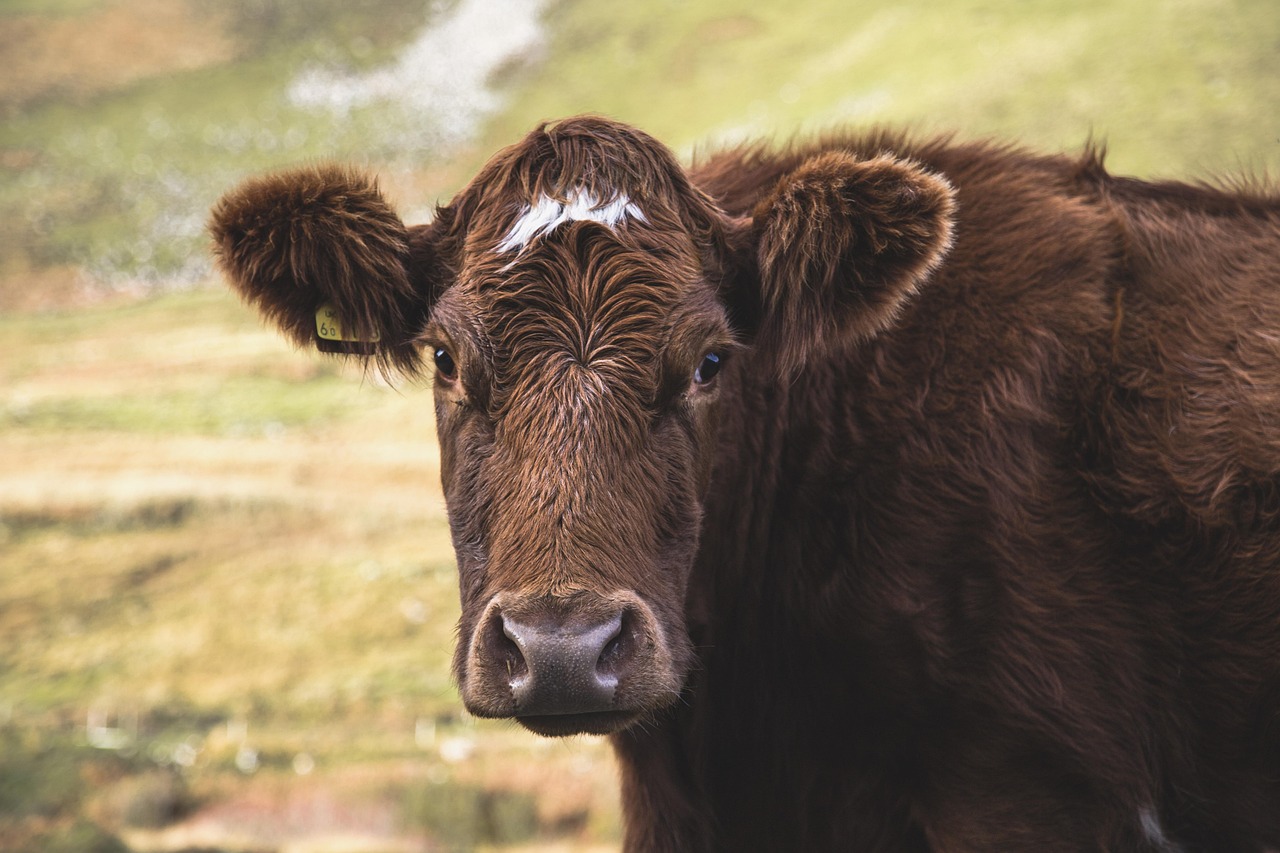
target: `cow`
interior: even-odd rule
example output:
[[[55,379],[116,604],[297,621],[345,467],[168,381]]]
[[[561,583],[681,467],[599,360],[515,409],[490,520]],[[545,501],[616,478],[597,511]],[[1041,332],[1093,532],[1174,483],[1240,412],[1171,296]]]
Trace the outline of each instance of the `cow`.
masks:
[[[627,851],[1258,851],[1280,848],[1280,195],[1260,181],[1208,184],[1145,181],[1108,174],[1101,146],[1053,157],[994,142],[851,129],[784,145],[738,144],[687,167],[642,130],[588,115],[544,124],[498,154],[428,223],[406,228],[369,175],[332,164],[250,179],[215,205],[210,226],[219,265],[234,288],[296,343],[352,353],[410,377],[431,371],[445,496],[460,581],[461,616],[453,668],[463,703],[477,717],[512,718],[539,735],[607,734],[619,760]]]

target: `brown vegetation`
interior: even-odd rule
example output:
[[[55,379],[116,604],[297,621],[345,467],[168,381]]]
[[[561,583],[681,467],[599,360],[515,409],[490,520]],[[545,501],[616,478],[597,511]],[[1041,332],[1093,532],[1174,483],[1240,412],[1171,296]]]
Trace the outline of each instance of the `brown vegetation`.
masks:
[[[235,55],[235,47],[225,30],[227,18],[219,5],[175,0],[111,0],[89,14],[72,16],[28,15],[5,17],[0,24],[0,56],[4,56],[4,74],[0,76],[0,109],[11,113],[43,98],[58,97],[75,100],[119,88],[153,76],[226,62]]]

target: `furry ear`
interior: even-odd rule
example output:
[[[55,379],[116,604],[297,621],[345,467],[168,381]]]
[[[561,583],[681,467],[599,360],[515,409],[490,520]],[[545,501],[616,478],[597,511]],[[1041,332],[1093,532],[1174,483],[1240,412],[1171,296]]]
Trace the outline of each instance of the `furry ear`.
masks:
[[[883,155],[865,161],[838,151],[815,156],[784,177],[753,213],[761,314],[759,344],[776,349],[781,370],[791,373],[815,352],[868,340],[890,327],[902,308],[946,254],[951,240],[954,191],[946,180],[910,162]]]
[[[299,345],[315,345],[324,350],[375,356],[382,365],[413,373],[419,368],[419,354],[413,342],[431,304],[434,276],[410,267],[432,261],[429,228],[407,229],[379,192],[374,179],[349,168],[327,164],[249,180],[223,197],[213,208],[209,226],[218,263],[235,290]]]

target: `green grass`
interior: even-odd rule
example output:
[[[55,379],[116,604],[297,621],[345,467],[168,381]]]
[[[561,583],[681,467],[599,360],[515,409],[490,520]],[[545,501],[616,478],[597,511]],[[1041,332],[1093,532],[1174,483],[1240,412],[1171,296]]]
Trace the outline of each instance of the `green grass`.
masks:
[[[358,409],[360,388],[332,362],[269,357],[270,352],[281,349],[276,339],[222,292],[195,292],[164,297],[150,302],[114,304],[89,312],[63,312],[0,319],[0,375],[9,385],[8,397],[0,405],[0,430],[21,428],[38,431],[115,431],[151,434],[255,435],[342,421]]]
[[[562,0],[547,11],[549,43],[540,56],[513,63],[499,76],[510,104],[471,145],[436,152],[427,125],[387,105],[358,108],[346,116],[289,106],[284,95],[287,82],[305,66],[371,67],[387,61],[421,23],[421,4],[401,0],[308,4],[242,1],[228,7],[228,33],[240,50],[237,61],[154,78],[88,99],[43,101],[8,118],[0,132],[0,153],[21,166],[0,183],[0,255],[22,256],[43,267],[70,264],[116,282],[198,276],[207,269],[201,225],[210,203],[241,176],[290,163],[337,157],[386,169],[393,197],[419,211],[454,192],[487,155],[543,119],[594,111],[637,123],[687,155],[698,146],[758,136],[782,138],[844,124],[895,123],[971,136],[1000,136],[1045,149],[1078,149],[1090,136],[1107,140],[1117,171],[1145,175],[1205,177],[1215,173],[1280,173],[1280,19],[1269,0],[1111,3],[1106,0],[1010,2],[908,0],[898,4],[812,0],[770,6],[731,0],[615,4],[591,0]]]
[[[452,622],[453,575],[431,446],[430,397],[421,389],[393,389],[315,354],[292,351],[221,291],[196,291],[85,311],[0,319],[6,374],[0,401],[0,535],[9,570],[0,575],[0,608],[8,628],[0,640],[0,695],[19,695],[37,711],[91,699],[109,683],[123,696],[180,695],[216,705],[240,689],[275,692],[275,705],[290,713],[289,695],[340,695],[356,682],[357,699],[428,692],[439,701],[452,701],[445,668]],[[425,596],[446,606],[433,609],[433,636],[399,613],[405,601]],[[249,675],[240,668],[263,645],[272,650]],[[388,513],[377,498],[380,489],[402,509]],[[347,500],[348,494],[374,493],[368,503]]]
[[[340,419],[349,412],[350,403],[343,392],[351,387],[336,377],[321,377],[304,382],[269,377],[203,378],[188,386],[125,396],[116,394],[99,397],[72,396],[13,407],[0,416],[0,428],[13,427],[55,430],[118,430],[164,434],[192,433],[218,435],[260,434]]]
[[[101,6],[106,0],[0,0],[0,15],[32,15],[61,16],[79,14]]]
[[[892,4],[822,0],[765,5],[713,0],[701,3],[608,4],[568,1],[553,13],[554,43],[545,66],[518,86],[511,108],[495,124],[495,137],[510,138],[536,120],[581,111],[597,111],[632,121],[686,152],[708,138],[734,139],[762,135],[782,138],[843,123],[900,123],[928,130],[1008,137],[1046,149],[1077,148],[1091,135],[1109,140],[1115,168],[1136,174],[1176,176],[1248,167],[1277,172],[1280,164],[1280,18],[1267,0],[1189,0],[1179,3],[1040,0],[994,3],[971,0],[932,3],[917,0]]]
[[[294,2],[237,0],[222,11],[239,53],[236,61],[151,78],[88,98],[43,99],[7,118],[0,130],[0,152],[23,166],[0,184],[0,254],[25,256],[38,265],[72,264],[108,281],[194,279],[207,271],[202,230],[206,212],[222,189],[244,175],[288,163],[336,156],[360,160],[362,147],[376,157],[380,130],[386,130],[387,117],[365,108],[343,119],[289,107],[284,87],[301,68],[313,65],[359,68],[385,61],[423,22],[423,3],[406,0]]]
[[[408,830],[461,844],[572,835],[594,842],[617,834],[611,765],[602,744],[558,745],[549,755],[509,725],[463,721],[449,671],[457,609],[457,581],[439,487],[430,392],[419,386],[394,388],[317,353],[294,351],[223,290],[189,290],[141,300],[113,300],[87,309],[0,317],[0,653],[0,848],[89,850],[156,829],[130,827],[127,815],[162,807],[147,799],[157,769],[177,772],[199,808],[239,803],[278,816],[301,786],[320,798],[353,799],[398,815]],[[91,710],[131,732],[123,752],[94,750],[84,740]],[[475,741],[474,755],[461,763],[446,757],[446,743]],[[252,776],[236,764],[244,747],[258,756]],[[88,785],[102,761],[114,762],[111,779]],[[293,769],[302,754],[316,767],[305,779]],[[461,803],[453,824],[435,804]],[[551,773],[567,773],[578,782],[567,790]],[[34,771],[38,785],[10,784]],[[425,742],[417,734],[424,720],[433,733]],[[511,766],[528,768],[513,784]],[[189,765],[173,764],[185,749]]]

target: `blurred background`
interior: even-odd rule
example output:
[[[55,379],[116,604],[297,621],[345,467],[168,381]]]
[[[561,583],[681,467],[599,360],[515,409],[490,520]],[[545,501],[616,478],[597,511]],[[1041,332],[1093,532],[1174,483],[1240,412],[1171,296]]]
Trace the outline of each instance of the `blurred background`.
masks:
[[[1077,152],[1090,138],[1107,142],[1112,171],[1150,177],[1280,174],[1280,17],[1272,0],[1111,0],[796,0],[772,5],[736,0],[224,0],[0,0],[0,652],[0,849],[8,851],[228,851],[613,850],[620,835],[615,775],[606,745],[597,740],[544,741],[506,724],[479,723],[464,716],[447,673],[457,604],[427,388],[389,385],[315,353],[292,351],[224,290],[212,272],[203,225],[211,202],[239,179],[284,165],[336,159],[372,168],[408,223],[427,220],[492,152],[542,120],[590,110],[638,124],[686,157],[753,136],[785,140],[842,124],[891,123]]]

